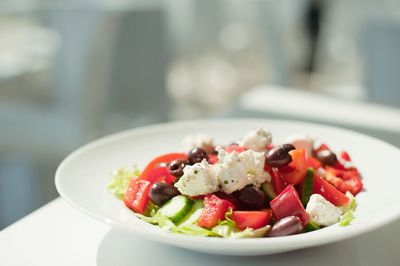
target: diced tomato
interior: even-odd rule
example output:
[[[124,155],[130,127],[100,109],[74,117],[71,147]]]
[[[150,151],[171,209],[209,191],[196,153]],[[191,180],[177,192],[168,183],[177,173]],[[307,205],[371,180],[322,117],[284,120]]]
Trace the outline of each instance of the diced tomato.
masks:
[[[267,210],[257,211],[233,211],[232,216],[231,214],[231,219],[234,220],[238,229],[243,230],[247,228],[257,229],[265,226],[270,223],[269,222],[272,215],[272,211],[268,209]]]
[[[212,164],[218,163],[219,159],[218,160],[218,155],[214,154],[209,154],[208,157],[208,161],[211,165]]]
[[[347,196],[346,196],[327,181],[321,177],[316,175],[314,177],[313,191],[314,193],[322,195],[325,199],[329,201],[336,206],[341,206],[347,204],[349,200]]]
[[[240,153],[246,150],[245,148],[240,146],[236,144],[232,144],[230,145],[225,147],[224,149],[227,153],[231,153],[235,151],[235,152]]]
[[[150,171],[155,168],[161,163],[168,163],[174,160],[179,159],[188,159],[187,154],[181,153],[169,153],[157,157],[150,162],[141,173],[137,179],[138,180],[146,180],[148,179],[149,171]]]
[[[280,193],[286,188],[287,184],[282,178],[282,177],[278,169],[276,168],[271,168],[269,172],[271,176],[271,182],[274,190],[276,194],[278,194]]]
[[[299,198],[298,194],[296,190],[292,185],[288,185],[277,197],[271,200],[270,204],[271,208],[276,220],[279,220],[285,217],[294,215],[299,217],[304,225],[307,224],[310,219],[309,215],[306,212]]]
[[[349,155],[346,151],[342,151],[340,154],[340,156],[343,160],[351,162],[349,161],[351,161],[351,157]]]
[[[234,209],[236,209],[240,207],[239,205],[240,205],[236,198],[235,199],[234,193],[228,194],[227,194],[221,191],[217,191],[219,192],[215,192],[214,195],[216,195],[218,198],[223,199],[229,201],[234,207]]]
[[[199,226],[207,228],[211,228],[215,226],[218,222],[219,221],[221,221],[225,219],[225,214],[228,210],[230,208],[234,209],[234,205],[227,200],[222,199],[213,194],[205,196],[204,201],[204,207],[202,212],[197,222]]]
[[[149,198],[149,192],[152,184],[150,181],[146,180],[142,180],[132,179],[129,184],[129,186],[125,194],[124,198],[124,202],[127,207],[133,211],[137,213],[143,214],[146,208]]]
[[[326,180],[333,185],[340,191],[344,193],[348,192],[349,191],[354,195],[358,194],[361,190],[362,190],[363,186],[358,170],[354,168],[341,170],[342,169],[338,169],[331,167],[326,167]]]
[[[322,166],[320,162],[314,157],[310,155],[307,155],[306,153],[306,158],[307,166],[309,167],[313,167],[311,168],[317,169]]]
[[[288,169],[288,167],[289,167],[293,169],[292,171],[287,171],[283,169],[285,168],[279,168],[281,173],[282,177],[287,183],[295,185],[300,183],[304,180],[306,173],[308,165],[307,164],[306,157],[304,149],[296,149],[289,152],[292,158],[292,162],[284,169]]]

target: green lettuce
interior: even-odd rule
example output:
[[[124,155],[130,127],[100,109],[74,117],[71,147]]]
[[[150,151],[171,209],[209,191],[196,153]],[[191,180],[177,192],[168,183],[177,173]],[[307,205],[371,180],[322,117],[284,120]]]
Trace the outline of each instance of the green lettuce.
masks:
[[[128,188],[130,180],[134,177],[140,175],[140,173],[139,169],[135,166],[134,166],[130,169],[128,169],[123,167],[115,171],[111,174],[111,179],[108,185],[108,190],[117,198],[122,200],[126,191]]]
[[[271,227],[268,225],[264,227],[254,230],[250,228],[241,231],[236,227],[235,223],[231,218],[232,211],[230,208],[225,215],[225,220],[221,222],[210,230],[199,226],[193,223],[185,223],[181,225],[176,225],[167,217],[158,212],[153,216],[147,216],[139,214],[136,214],[136,216],[144,221],[152,224],[157,225],[163,230],[186,235],[195,236],[213,236],[227,238],[239,238],[260,237],[265,236]]]
[[[339,225],[342,226],[346,226],[350,224],[353,219],[354,221],[355,216],[354,215],[354,211],[355,211],[357,207],[357,203],[355,197],[348,191],[347,193],[346,191],[346,196],[350,199],[348,204],[347,204],[341,208],[343,213],[339,220]]]
[[[349,210],[340,217],[339,224],[341,226],[345,226],[349,225],[351,221],[355,218],[353,212],[353,210]]]

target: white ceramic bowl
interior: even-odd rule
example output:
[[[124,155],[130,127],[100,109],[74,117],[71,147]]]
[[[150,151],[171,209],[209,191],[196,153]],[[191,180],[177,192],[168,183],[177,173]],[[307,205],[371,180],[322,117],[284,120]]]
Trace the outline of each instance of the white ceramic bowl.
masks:
[[[400,150],[393,146],[371,137],[343,129],[314,124],[288,121],[266,120],[233,119],[225,120],[190,121],[156,125],[126,131],[97,140],[75,151],[64,160],[57,170],[55,180],[58,191],[65,200],[81,211],[116,228],[124,230],[128,234],[138,235],[159,242],[184,248],[208,253],[234,255],[256,255],[277,253],[325,244],[355,236],[382,226],[400,217],[400,203],[398,199],[400,184],[399,172]],[[355,214],[356,218],[348,227],[331,226],[314,232],[277,238],[229,239],[186,236],[164,232],[157,227],[139,220],[123,203],[112,196],[107,190],[110,173],[120,167],[136,164],[142,169],[153,157],[167,152],[180,151],[181,141],[188,134],[203,133],[213,137],[216,143],[227,144],[260,125],[272,132],[274,139],[274,143],[278,143],[291,134],[302,132],[312,134],[317,136],[335,150],[347,150],[362,174],[365,190],[357,196],[359,205]]]

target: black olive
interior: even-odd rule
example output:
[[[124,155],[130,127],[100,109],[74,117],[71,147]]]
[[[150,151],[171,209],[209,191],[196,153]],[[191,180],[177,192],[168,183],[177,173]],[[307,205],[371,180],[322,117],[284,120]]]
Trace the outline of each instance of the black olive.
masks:
[[[169,172],[173,175],[179,178],[180,177],[183,175],[183,170],[185,166],[189,164],[188,160],[178,159],[173,161],[169,164]]]
[[[333,165],[337,162],[337,158],[336,154],[328,150],[322,150],[316,153],[316,158],[324,165],[328,165],[332,166]]]
[[[159,206],[161,206],[166,202],[175,196],[179,195],[180,193],[173,185],[165,183],[157,183],[153,184],[150,190],[149,195],[150,201]]]
[[[270,166],[275,167],[285,166],[285,165],[289,164],[292,160],[291,155],[290,157],[289,151],[296,149],[293,145],[289,144],[284,144],[279,146],[278,146],[268,151],[267,156],[267,162]]]
[[[207,161],[208,157],[206,151],[200,148],[195,148],[188,153],[188,157],[190,164],[200,163],[203,159],[206,159]]]
[[[241,206],[247,209],[260,209],[266,206],[266,197],[263,191],[262,191],[258,188],[252,185],[249,185],[234,193],[234,195],[237,200]]]
[[[278,221],[272,226],[271,230],[268,234],[268,236],[272,237],[285,236],[290,235],[297,234],[301,232],[303,228],[300,218],[296,216],[287,216]]]

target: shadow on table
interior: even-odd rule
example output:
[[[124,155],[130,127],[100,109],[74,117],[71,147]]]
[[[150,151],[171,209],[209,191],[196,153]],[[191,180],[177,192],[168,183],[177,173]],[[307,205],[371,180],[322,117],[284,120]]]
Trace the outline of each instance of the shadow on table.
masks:
[[[123,232],[111,229],[103,239],[99,247],[97,255],[97,265],[102,266],[117,265],[121,266],[130,265],[152,265],[163,266],[172,265],[176,266],[181,265],[190,266],[205,265],[209,266],[216,265],[227,265],[231,266],[240,265],[292,265],[297,266],[324,265],[328,266],[345,265],[399,265],[400,252],[399,248],[400,244],[400,220],[382,228],[366,234],[346,240],[331,244],[318,247],[299,250],[280,254],[264,256],[253,256],[249,257],[241,256],[228,256],[205,254],[166,245],[131,236]]]

